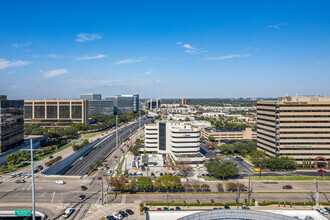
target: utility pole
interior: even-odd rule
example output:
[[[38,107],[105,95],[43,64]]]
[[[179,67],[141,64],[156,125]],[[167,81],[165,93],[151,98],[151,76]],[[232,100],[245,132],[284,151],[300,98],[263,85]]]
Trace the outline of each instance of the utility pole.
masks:
[[[116,150],[118,147],[118,115],[116,111]]]
[[[103,178],[100,180],[102,180],[101,184],[102,198],[102,205],[104,205],[104,200],[103,187]]]
[[[316,206],[319,206],[319,192],[318,185],[318,181],[315,181],[316,191],[315,198]]]
[[[251,199],[251,176],[249,175],[248,191],[248,202],[250,205]]]
[[[238,179],[236,182],[237,188],[236,195],[236,199],[237,209],[239,205],[239,188]]]
[[[139,131],[141,127],[141,110],[139,110]]]
[[[32,139],[30,139],[30,145],[31,149],[30,147],[31,153],[31,166],[32,182],[32,205],[33,203],[32,207],[33,215],[32,213],[33,217],[33,220],[35,220],[35,193],[34,178],[34,172],[33,157],[33,148]]]

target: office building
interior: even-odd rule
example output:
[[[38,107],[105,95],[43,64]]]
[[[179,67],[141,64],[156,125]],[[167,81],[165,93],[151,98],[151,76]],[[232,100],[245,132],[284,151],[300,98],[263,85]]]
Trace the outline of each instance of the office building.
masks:
[[[187,123],[174,122],[168,121],[162,121],[155,124],[149,124],[145,125],[145,148],[139,150],[144,151],[151,153],[155,153],[160,154],[171,157],[174,163],[178,163],[197,164],[204,164],[205,158],[200,152],[200,146],[199,139],[200,133],[199,128],[192,126]]]
[[[210,136],[215,138],[214,139],[218,142],[224,142],[229,143],[227,142],[243,141],[256,140],[257,138],[257,134],[256,130],[251,128],[241,129],[218,128],[213,128],[207,127],[209,128],[202,128],[201,131],[201,136],[207,140]]]
[[[25,123],[37,123],[45,127],[52,127],[69,126],[73,123],[78,123],[76,122],[84,123],[88,123],[88,108],[89,100],[24,100],[24,106],[25,112],[24,119]]]
[[[90,101],[101,100],[101,94],[96,94],[90,93],[92,94],[82,94],[80,95],[80,99],[85,99]]]
[[[1,154],[24,143],[24,100],[7,100],[6,96],[2,95],[0,98],[0,154]]]
[[[191,104],[191,100],[189,99],[179,98],[181,99],[174,100],[175,105],[176,104],[185,105],[190,105]]]
[[[259,150],[263,150],[268,156],[288,156],[297,160],[298,165],[302,165],[304,160],[312,160],[315,168],[328,165],[326,161],[330,159],[330,97],[286,97],[269,101],[257,101],[257,145]]]
[[[131,113],[136,112],[139,110],[139,96],[137,95],[120,95],[116,96],[116,105],[118,112],[119,116],[121,114],[127,114]]]
[[[161,108],[161,106],[162,102],[160,98],[153,98],[151,99],[146,101],[147,108],[149,108],[151,110],[156,110]]]

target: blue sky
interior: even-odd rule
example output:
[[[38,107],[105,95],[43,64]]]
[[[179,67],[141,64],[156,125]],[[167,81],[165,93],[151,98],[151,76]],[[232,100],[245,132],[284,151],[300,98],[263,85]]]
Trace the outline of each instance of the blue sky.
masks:
[[[292,95],[323,94],[330,96],[330,1],[305,1],[285,0],[263,1],[251,0],[231,1],[209,0],[197,1],[190,0],[142,1],[109,0],[79,1],[40,1],[3,0],[0,7],[0,94],[6,94],[11,98],[31,99],[44,98],[78,98],[81,93],[101,93],[105,96],[138,93],[142,97],[160,97],[164,98],[179,97],[203,98],[208,97],[256,97]]]

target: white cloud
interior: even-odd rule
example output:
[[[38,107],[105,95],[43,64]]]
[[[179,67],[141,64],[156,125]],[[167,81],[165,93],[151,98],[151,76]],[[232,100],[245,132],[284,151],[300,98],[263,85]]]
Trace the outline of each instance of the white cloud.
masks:
[[[85,55],[81,57],[76,57],[77,60],[89,60],[98,59],[105,58],[109,55],[102,54],[98,54],[100,55],[91,56]]]
[[[142,60],[140,59],[136,59],[130,58],[132,59],[128,59],[117,61],[118,62],[114,63],[115,65],[126,64],[133,63],[142,62]]]
[[[151,70],[147,71],[143,74],[148,75],[152,74],[152,72],[154,71]]]
[[[12,47],[16,48],[23,47],[31,45],[31,43],[29,42],[25,43],[16,43],[12,44]]]
[[[80,42],[93,41],[97,39],[102,39],[102,35],[96,34],[80,33],[78,34],[77,35],[77,39],[76,37],[75,41]]]
[[[5,59],[1,59],[0,57],[0,69],[5,69],[10,67],[21,66],[27,65],[31,63],[28,61],[20,61],[22,60],[10,61]]]
[[[53,58],[58,58],[59,56],[60,55],[53,54],[49,54],[48,57]]]
[[[175,44],[180,45],[182,44],[182,42],[178,42]]]
[[[43,74],[44,78],[44,79],[48,79],[56,76],[68,73],[67,69],[63,68],[65,69],[57,69],[46,72]]]
[[[281,23],[273,25],[268,25],[267,28],[275,28],[277,29],[281,26],[285,26],[289,24],[286,23]]]
[[[210,60],[222,60],[226,59],[239,58],[248,57],[251,55],[249,54],[242,54],[244,55],[238,54],[231,54],[229,55],[217,57],[209,57],[205,59]]]
[[[187,50],[183,51],[186,53],[192,54],[203,53],[209,52],[206,50],[202,50],[192,46],[189,44],[183,44],[183,46],[181,46]],[[182,43],[180,42],[176,43],[179,45],[182,45]]]

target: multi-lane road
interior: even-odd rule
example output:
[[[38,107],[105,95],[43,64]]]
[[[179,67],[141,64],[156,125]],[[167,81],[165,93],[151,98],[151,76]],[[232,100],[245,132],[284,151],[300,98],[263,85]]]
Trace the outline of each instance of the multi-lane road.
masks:
[[[97,145],[95,145],[94,149],[91,151],[86,155],[79,159],[74,163],[72,165],[65,173],[64,175],[74,176],[78,176],[87,175],[91,170],[95,163],[99,161],[104,161],[104,159],[110,155],[116,148],[116,144],[115,133],[112,133],[105,139]],[[139,124],[140,123],[136,122],[134,123],[126,126],[124,125],[120,128],[118,133],[118,137],[120,140],[124,140],[127,138],[139,128]],[[141,125],[143,125],[149,121],[149,120],[146,119],[141,121]]]

